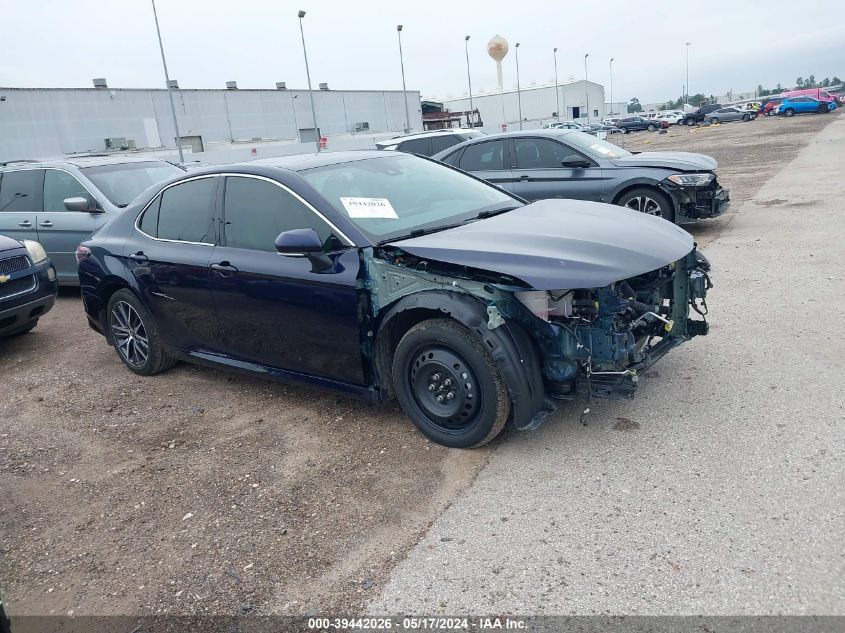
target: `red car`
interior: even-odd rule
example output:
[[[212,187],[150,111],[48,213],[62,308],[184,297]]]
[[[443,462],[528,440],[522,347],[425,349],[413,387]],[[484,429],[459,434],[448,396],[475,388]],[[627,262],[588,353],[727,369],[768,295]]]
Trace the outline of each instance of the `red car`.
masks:
[[[774,108],[781,104],[783,100],[782,98],[777,98],[766,101],[762,109],[764,116],[774,116]]]

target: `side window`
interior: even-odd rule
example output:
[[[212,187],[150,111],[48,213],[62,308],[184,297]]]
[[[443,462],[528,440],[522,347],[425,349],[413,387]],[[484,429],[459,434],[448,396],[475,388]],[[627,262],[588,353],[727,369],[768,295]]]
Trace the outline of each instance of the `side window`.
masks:
[[[163,239],[192,242],[212,243],[214,239],[211,207],[215,191],[216,179],[210,176],[170,187],[161,194],[156,237]]]
[[[39,211],[38,206],[39,191],[41,187],[42,169],[29,170],[9,171],[3,174],[2,187],[0,187],[0,212],[33,211]]]
[[[503,158],[504,148],[504,142],[500,140],[477,143],[465,148],[460,160],[460,168],[466,171],[477,171],[500,170],[504,169],[504,162]]]
[[[535,138],[515,138],[514,143],[516,158],[516,165],[518,169],[549,169],[562,168],[562,162],[565,157],[576,153],[560,143],[549,139]]]
[[[431,137],[431,153],[434,155],[462,141],[461,139],[454,135],[443,135],[441,136],[437,136]]]
[[[90,195],[83,185],[74,177],[68,173],[63,171],[48,168],[45,172],[43,188],[43,210],[52,212],[59,211],[66,211],[64,204],[64,199],[75,197],[82,197],[90,200]]]
[[[340,245],[329,226],[307,206],[286,190],[272,183],[254,178],[238,177],[227,177],[224,198],[225,242],[228,247],[275,252],[275,239],[282,232],[294,229],[315,228],[327,251]]]
[[[150,236],[154,237],[158,237],[158,229],[159,211],[161,200],[161,196],[158,196],[148,207],[144,213],[139,224],[140,230]]]
[[[462,153],[462,150],[456,150],[442,159],[443,163],[454,166],[458,166],[458,161]]]
[[[429,146],[429,138],[420,138],[406,141],[398,145],[398,149],[403,152],[423,155],[427,156],[430,155]]]

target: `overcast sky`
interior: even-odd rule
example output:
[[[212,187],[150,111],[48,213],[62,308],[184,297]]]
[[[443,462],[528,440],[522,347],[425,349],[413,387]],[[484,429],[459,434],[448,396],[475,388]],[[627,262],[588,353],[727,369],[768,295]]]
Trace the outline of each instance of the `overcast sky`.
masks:
[[[584,78],[584,53],[589,53],[589,78],[604,85],[609,99],[609,58],[614,57],[614,101],[636,97],[645,103],[679,96],[685,81],[685,42],[690,41],[690,93],[716,94],[752,90],[758,85],[792,84],[797,76],[845,76],[845,4],[839,0],[696,1],[648,2],[605,0],[601,2],[525,1],[443,2],[394,0],[156,0],[170,73],[185,88],[223,88],[227,80],[237,80],[240,88],[273,88],[276,81],[286,81],[289,87],[307,86],[296,10],[308,11],[304,23],[313,86],[326,81],[332,89],[401,89],[396,24],[404,24],[403,41],[407,87],[430,97],[461,96],[467,91],[464,36],[471,35],[469,52],[474,92],[496,88],[495,64],[486,54],[487,39],[499,33],[512,44],[504,63],[505,87],[516,84],[514,43],[519,41],[521,85],[553,82],[553,47],[558,47],[558,79]],[[106,77],[110,87],[164,87],[150,0],[0,0],[0,87],[90,87],[93,77]]]

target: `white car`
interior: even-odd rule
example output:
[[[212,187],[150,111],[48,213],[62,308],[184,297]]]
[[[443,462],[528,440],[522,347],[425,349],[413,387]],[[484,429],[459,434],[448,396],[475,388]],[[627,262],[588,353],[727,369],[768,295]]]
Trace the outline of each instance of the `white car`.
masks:
[[[663,121],[663,120],[667,121],[670,125],[679,124],[683,117],[683,113],[674,112],[667,112],[659,113],[655,118],[655,119]]]

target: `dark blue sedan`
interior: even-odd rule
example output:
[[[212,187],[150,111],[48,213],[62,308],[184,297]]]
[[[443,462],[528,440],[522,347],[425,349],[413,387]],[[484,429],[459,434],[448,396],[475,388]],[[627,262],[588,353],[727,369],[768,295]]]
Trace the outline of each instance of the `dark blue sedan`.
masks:
[[[0,234],[0,337],[11,336],[28,332],[36,326],[40,318],[53,307],[58,288],[57,274],[55,269],[40,243],[30,240],[20,241]]]
[[[331,388],[378,402],[395,397],[422,433],[449,447],[472,447],[492,440],[508,422],[518,429],[534,428],[562,401],[583,397],[631,397],[640,373],[676,345],[707,330],[706,321],[689,319],[690,305],[700,311],[709,282],[707,261],[697,252],[690,235],[668,221],[615,206],[566,199],[528,202],[449,166],[408,154],[364,151],[289,157],[192,172],[151,189],[77,249],[85,311],[92,327],[103,334],[131,372],[153,375],[181,360],[214,365],[267,377]]]

